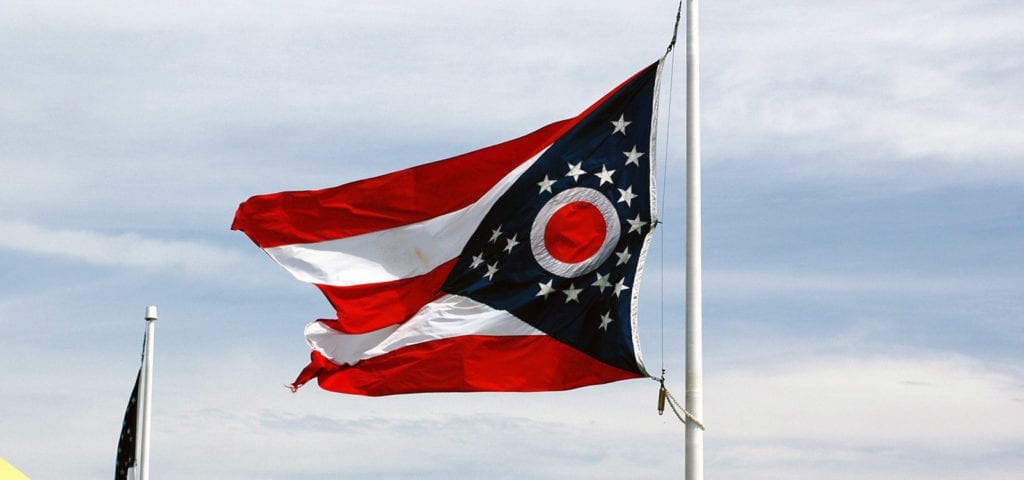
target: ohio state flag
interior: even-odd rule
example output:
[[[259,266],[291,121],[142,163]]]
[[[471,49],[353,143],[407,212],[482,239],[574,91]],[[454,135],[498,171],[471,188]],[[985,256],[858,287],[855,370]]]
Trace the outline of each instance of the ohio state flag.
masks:
[[[660,60],[639,72],[576,117],[553,123],[526,136],[459,156],[328,189],[256,195],[239,206],[231,229],[242,231],[294,277],[317,286],[336,310],[336,318],[313,321],[304,329],[312,360],[291,386],[296,389],[313,378],[326,390],[374,396],[416,392],[562,390],[648,375],[643,366],[636,330],[639,280],[656,217],[652,149]]]

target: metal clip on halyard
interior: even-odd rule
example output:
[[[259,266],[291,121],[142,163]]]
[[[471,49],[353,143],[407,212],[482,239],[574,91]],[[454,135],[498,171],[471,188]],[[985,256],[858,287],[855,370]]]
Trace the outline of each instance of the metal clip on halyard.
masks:
[[[701,430],[705,430],[703,423],[683,407],[666,388],[664,382],[664,370],[660,378],[650,377],[652,379],[659,382],[660,386],[659,390],[658,405],[658,411],[659,415],[663,414],[666,401],[673,412],[682,423],[691,422]]]

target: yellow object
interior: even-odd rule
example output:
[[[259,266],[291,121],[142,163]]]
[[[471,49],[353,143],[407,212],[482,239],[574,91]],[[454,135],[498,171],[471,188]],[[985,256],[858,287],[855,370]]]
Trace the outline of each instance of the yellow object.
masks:
[[[0,458],[0,480],[29,480],[29,477],[26,476],[17,469],[8,463],[2,458]]]

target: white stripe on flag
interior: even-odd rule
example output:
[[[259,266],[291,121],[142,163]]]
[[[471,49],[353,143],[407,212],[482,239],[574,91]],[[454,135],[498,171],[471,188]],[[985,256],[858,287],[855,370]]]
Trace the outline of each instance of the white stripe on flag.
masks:
[[[288,245],[264,249],[272,258],[300,281],[325,285],[346,286],[393,281],[425,274],[458,256],[462,249],[493,205],[538,158],[546,151],[548,147],[510,172],[475,203],[464,208],[420,222],[335,240],[306,244]],[[428,192],[434,195],[444,195],[444,192]]]
[[[265,249],[267,253],[298,280],[309,283],[343,286],[385,282],[422,275],[457,257],[465,244],[476,229],[486,211],[478,216],[474,215],[480,204],[475,204],[463,209],[425,221],[385,230],[363,234],[342,239],[308,244],[289,245]]]
[[[427,304],[412,317],[401,325],[391,326],[364,334],[345,334],[324,326],[319,321],[310,323],[305,330],[306,339],[310,346],[337,364],[355,365],[359,361],[386,354],[405,347],[432,341],[470,335],[495,336],[519,336],[544,335],[544,333],[504,310],[498,310],[466,297],[455,295],[446,295]]]

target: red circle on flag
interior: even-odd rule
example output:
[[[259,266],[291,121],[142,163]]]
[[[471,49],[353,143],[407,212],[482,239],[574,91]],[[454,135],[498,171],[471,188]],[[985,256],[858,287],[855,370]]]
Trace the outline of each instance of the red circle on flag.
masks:
[[[560,192],[547,201],[537,213],[530,231],[530,243],[532,252],[539,265],[550,273],[567,278],[576,278],[597,269],[612,253],[620,235],[621,227],[616,208],[604,194],[592,188],[574,187]]]
[[[545,246],[552,257],[559,261],[567,263],[578,263],[591,257],[597,253],[605,239],[607,227],[603,215],[593,204],[583,201],[576,201],[563,206],[554,212],[544,229],[544,238]]]

